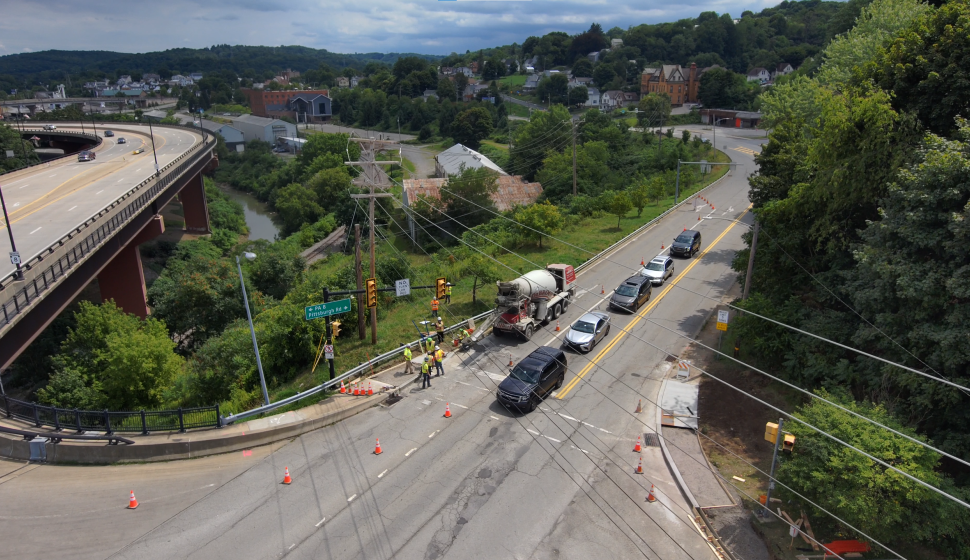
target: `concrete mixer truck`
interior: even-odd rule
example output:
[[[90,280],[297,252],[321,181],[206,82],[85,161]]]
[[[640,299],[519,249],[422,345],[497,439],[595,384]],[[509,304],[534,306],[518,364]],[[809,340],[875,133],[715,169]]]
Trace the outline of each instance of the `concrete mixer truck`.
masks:
[[[492,323],[493,333],[497,336],[514,333],[522,336],[528,340],[541,325],[557,319],[575,297],[575,272],[572,266],[563,264],[551,264],[544,270],[533,270],[509,282],[497,282],[498,292],[496,299],[496,309],[487,321]],[[485,328],[480,329],[483,333]]]

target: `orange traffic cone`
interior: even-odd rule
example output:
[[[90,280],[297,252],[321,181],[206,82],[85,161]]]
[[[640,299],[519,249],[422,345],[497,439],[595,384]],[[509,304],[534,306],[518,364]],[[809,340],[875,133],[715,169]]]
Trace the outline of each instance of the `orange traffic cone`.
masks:
[[[702,216],[698,215],[697,221],[701,221],[701,217]]]
[[[292,480],[288,470],[288,467],[285,467],[283,483],[287,485],[291,484]]]
[[[508,366],[511,367],[513,366],[512,356],[510,352],[510,358]]]
[[[352,386],[353,387],[352,392],[352,393],[354,396],[358,396],[359,395],[359,391],[357,386],[355,382]]]
[[[557,318],[556,332],[558,332],[562,329],[560,329],[560,324],[558,319]]]
[[[343,381],[341,379],[340,390],[339,392],[342,394],[346,394],[347,392],[347,390]]]
[[[374,453],[376,455],[382,454],[382,450],[379,442],[379,438],[377,439],[376,440],[376,447]]]
[[[371,382],[369,380],[367,394],[369,396],[374,394],[373,391]]]
[[[684,227],[683,231],[686,231],[686,227]]]
[[[605,294],[605,285],[601,285],[601,294]]]
[[[640,265],[643,266],[645,265],[645,262],[643,258],[641,258],[641,262]]]
[[[446,418],[450,418],[452,415],[450,411],[450,403],[446,403],[446,410],[444,414],[445,419]]]
[[[635,472],[637,474],[643,474],[642,463],[642,455],[639,460],[638,465]]]
[[[712,205],[711,207],[712,211],[717,209]]]
[[[634,452],[641,452],[641,438],[639,435],[636,444],[634,448]]]
[[[664,250],[665,248],[664,244],[662,244],[661,249]]]
[[[646,499],[647,502],[654,502],[658,499],[655,497],[654,490],[654,486],[655,485],[651,484],[651,488]]]
[[[642,411],[642,405],[641,407],[642,400],[639,400],[638,398],[638,405],[635,411],[635,413],[641,413]]]
[[[132,490],[130,493],[129,504],[127,508],[128,509],[136,509],[139,505]]]

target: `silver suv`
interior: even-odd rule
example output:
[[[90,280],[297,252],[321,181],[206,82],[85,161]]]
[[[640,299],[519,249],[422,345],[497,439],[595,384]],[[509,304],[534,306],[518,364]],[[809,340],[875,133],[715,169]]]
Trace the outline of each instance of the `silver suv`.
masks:
[[[674,273],[674,261],[670,257],[664,256],[660,256],[653,259],[640,270],[640,275],[651,279],[652,283],[656,285],[662,285],[667,278],[671,277]]]

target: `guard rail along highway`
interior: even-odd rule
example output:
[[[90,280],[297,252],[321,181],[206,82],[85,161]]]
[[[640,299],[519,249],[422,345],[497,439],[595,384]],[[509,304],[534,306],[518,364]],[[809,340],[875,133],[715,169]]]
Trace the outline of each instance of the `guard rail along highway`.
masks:
[[[159,174],[147,179],[130,190],[110,205],[88,219],[58,241],[23,263],[24,280],[14,283],[14,273],[0,279],[0,297],[4,297],[0,306],[0,334],[8,329],[20,314],[30,307],[32,303],[66,276],[70,271],[111,238],[114,234],[155,200],[161,192],[202,158],[216,142],[210,134],[205,141],[195,145],[179,157],[160,169]],[[13,288],[13,293],[9,294],[9,288]]]

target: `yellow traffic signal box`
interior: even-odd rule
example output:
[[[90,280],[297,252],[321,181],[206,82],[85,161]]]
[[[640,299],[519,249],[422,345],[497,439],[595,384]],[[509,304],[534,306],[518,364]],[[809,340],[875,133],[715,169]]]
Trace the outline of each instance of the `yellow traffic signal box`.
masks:
[[[436,283],[436,298],[441,299],[446,295],[446,278],[437,278]]]
[[[366,306],[369,308],[375,308],[377,305],[377,284],[375,278],[370,278],[365,281],[366,301]]]
[[[773,444],[777,442],[778,427],[778,423],[768,422],[766,425],[765,437],[764,435],[765,440]]]

